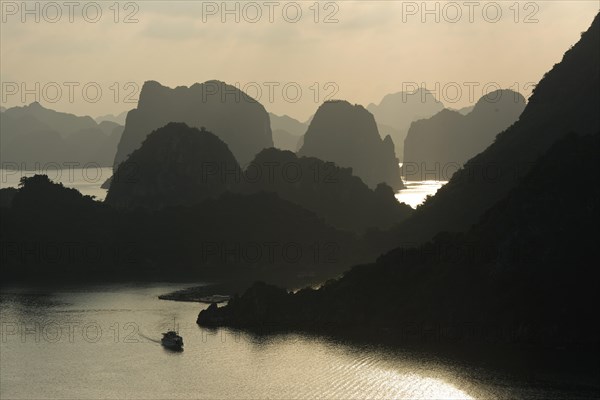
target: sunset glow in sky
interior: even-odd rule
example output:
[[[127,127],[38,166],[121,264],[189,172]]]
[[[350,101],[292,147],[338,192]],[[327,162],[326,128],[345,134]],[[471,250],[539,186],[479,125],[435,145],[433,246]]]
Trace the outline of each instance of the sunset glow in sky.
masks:
[[[76,3],[72,8],[59,1],[52,6],[30,1],[25,11],[21,2],[1,1],[2,21],[0,35],[2,106],[9,107],[39,100],[44,106],[77,114],[98,115],[121,112],[135,107],[138,91],[145,80],[156,80],[167,86],[189,85],[214,79],[236,84],[261,101],[268,111],[305,120],[328,98],[340,98],[364,105],[380,101],[385,94],[413,89],[424,82],[449,107],[458,108],[475,102],[488,89],[511,88],[529,96],[532,87],[562,56],[588,27],[599,9],[598,1],[473,2],[340,1],[336,2],[231,2],[161,1]]]

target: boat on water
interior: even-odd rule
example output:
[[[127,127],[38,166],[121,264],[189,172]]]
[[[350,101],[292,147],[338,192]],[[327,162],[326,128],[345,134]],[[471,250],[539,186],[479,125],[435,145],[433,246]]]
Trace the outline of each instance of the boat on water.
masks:
[[[164,333],[163,334],[163,338],[161,339],[161,343],[163,346],[173,350],[183,350],[183,340],[181,336],[175,331],[169,331]]]

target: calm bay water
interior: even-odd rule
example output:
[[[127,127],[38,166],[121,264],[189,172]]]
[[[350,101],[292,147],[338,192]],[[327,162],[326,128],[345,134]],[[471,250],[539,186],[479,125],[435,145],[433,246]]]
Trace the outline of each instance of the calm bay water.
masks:
[[[63,183],[64,186],[74,188],[80,191],[82,194],[94,196],[99,200],[104,200],[107,191],[101,187],[105,180],[112,176],[112,167],[101,168],[91,167],[89,168],[61,169],[46,168],[35,171],[28,171],[0,169],[0,188],[13,187],[17,187],[22,176],[28,176],[42,173],[48,175],[52,180]],[[412,181],[406,183],[406,188],[395,194],[398,201],[403,202],[415,208],[422,203],[427,195],[434,195],[441,186],[447,182],[444,181]]]
[[[547,398],[548,394],[538,390],[518,388],[503,377],[483,378],[482,371],[465,369],[445,360],[399,351],[390,352],[377,347],[359,346],[301,334],[285,334],[260,336],[223,329],[209,330],[195,325],[196,314],[207,305],[159,300],[157,295],[182,287],[170,284],[139,285],[106,285],[83,289],[60,289],[48,291],[17,287],[3,288],[0,297],[0,316],[2,331],[0,346],[0,398],[21,399],[209,399],[326,398],[361,399],[369,398],[404,399]],[[161,333],[173,327],[174,318],[185,341],[184,352],[172,352],[159,345]]]
[[[398,201],[407,204],[413,208],[415,208],[422,203],[428,195],[432,196],[448,181],[437,181],[433,180],[431,181],[409,181],[405,182],[406,188],[397,192],[395,196]]]
[[[231,331],[227,329],[208,330],[195,325],[196,314],[206,305],[158,300],[157,295],[178,288],[170,285],[132,286],[118,285],[82,290],[62,290],[52,293],[13,288],[3,288],[0,305],[2,332],[0,367],[0,397],[15,399],[51,398],[72,399],[130,398],[143,399],[192,398],[420,398],[469,399],[470,395],[452,384],[452,372],[436,364],[421,365],[416,361],[400,356],[389,356],[370,348],[360,349],[296,334],[261,337]],[[185,342],[184,351],[180,353],[168,351],[159,344],[161,333],[173,327],[174,317]]]
[[[546,383],[529,384],[515,378],[515,374],[499,374],[433,356],[375,346],[360,345],[296,333],[261,336],[224,329],[211,330],[199,327],[195,322],[198,312],[207,305],[159,300],[157,296],[183,287],[171,284],[111,285],[82,288],[39,289],[20,287],[3,288],[0,292],[0,399],[261,399],[274,398],[405,399],[598,398],[596,386],[574,389],[570,386],[555,387]],[[48,171],[50,178],[102,200],[107,192],[99,187],[112,172],[109,167],[93,171],[80,169]],[[408,182],[407,188],[395,196],[415,208],[428,194],[434,194],[445,182]],[[185,341],[185,351],[178,353],[166,350],[160,344],[161,333],[172,328],[175,320]],[[17,186],[23,172],[2,170],[1,187]]]

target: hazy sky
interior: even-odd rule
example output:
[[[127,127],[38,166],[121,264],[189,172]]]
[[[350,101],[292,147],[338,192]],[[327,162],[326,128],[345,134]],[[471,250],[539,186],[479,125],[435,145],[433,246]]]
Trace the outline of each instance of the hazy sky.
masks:
[[[135,108],[136,90],[146,80],[156,80],[167,86],[186,85],[216,79],[239,85],[261,101],[268,111],[305,120],[328,95],[364,105],[380,101],[384,95],[425,83],[447,106],[458,107],[468,105],[496,86],[517,89],[526,95],[546,71],[550,69],[589,26],[599,9],[600,1],[586,1],[413,2],[407,1],[271,2],[267,1],[249,2],[149,1],[116,3],[112,1],[80,2],[71,9],[62,2],[50,3],[29,2],[25,11],[21,2],[1,1],[0,78],[2,82],[2,105],[6,107],[31,103],[37,95],[43,105],[63,111],[96,116]],[[30,91],[23,100],[23,84]]]

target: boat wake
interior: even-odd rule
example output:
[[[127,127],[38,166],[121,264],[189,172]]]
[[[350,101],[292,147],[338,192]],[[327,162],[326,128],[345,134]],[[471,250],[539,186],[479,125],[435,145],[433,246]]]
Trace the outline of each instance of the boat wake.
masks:
[[[148,340],[149,341],[154,342],[160,344],[161,344],[161,341],[159,339],[155,339],[145,335],[143,333],[139,333],[139,337],[140,336]]]

